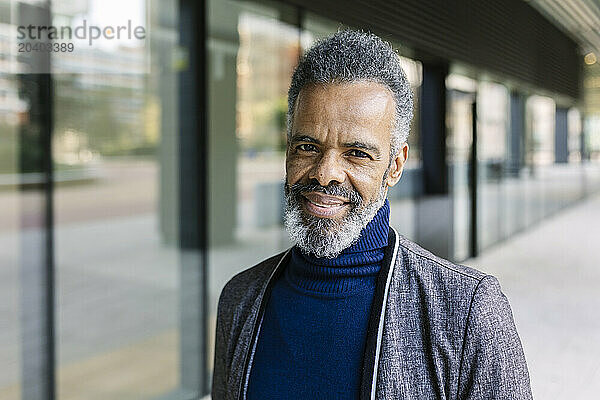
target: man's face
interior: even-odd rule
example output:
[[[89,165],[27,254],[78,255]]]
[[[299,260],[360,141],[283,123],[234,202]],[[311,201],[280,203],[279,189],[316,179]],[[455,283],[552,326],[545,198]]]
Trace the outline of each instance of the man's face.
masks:
[[[395,113],[395,101],[387,88],[379,83],[364,81],[359,82],[310,85],[302,89],[297,99],[286,156],[286,226],[290,229],[289,214],[295,207],[296,217],[294,224],[304,224],[306,240],[314,241],[335,233],[355,236],[351,240],[357,239],[361,229],[370,221],[384,200],[388,187],[398,182],[409,149],[405,144],[397,156],[390,162],[390,142]],[[331,247],[333,243],[329,240],[322,245]],[[349,231],[348,223],[355,226]],[[291,232],[293,240],[299,238]]]

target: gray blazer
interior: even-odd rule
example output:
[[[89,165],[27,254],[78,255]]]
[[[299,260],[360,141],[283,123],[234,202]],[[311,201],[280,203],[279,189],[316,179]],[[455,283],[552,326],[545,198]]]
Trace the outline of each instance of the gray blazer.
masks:
[[[369,324],[362,373],[360,399],[532,399],[529,377],[523,350],[516,329],[508,300],[504,295],[496,278],[465,266],[453,264],[430,253],[397,233],[391,228],[382,268],[378,277]],[[220,296],[218,308],[212,394],[213,400],[228,399],[245,399],[255,349],[272,284],[288,263],[290,250],[270,258],[235,276],[227,283]],[[315,388],[315,399],[319,399],[319,388]]]

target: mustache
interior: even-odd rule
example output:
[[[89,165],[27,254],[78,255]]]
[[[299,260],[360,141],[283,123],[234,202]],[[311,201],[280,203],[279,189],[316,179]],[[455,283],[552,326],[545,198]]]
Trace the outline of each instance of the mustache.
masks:
[[[342,197],[348,200],[353,206],[360,206],[363,200],[359,193],[354,189],[349,189],[337,184],[330,184],[326,186],[323,186],[317,183],[309,183],[305,184],[301,183],[296,183],[289,186],[286,182],[285,187],[286,194],[293,196],[295,199],[299,199],[302,194],[310,192],[319,192],[326,195]]]

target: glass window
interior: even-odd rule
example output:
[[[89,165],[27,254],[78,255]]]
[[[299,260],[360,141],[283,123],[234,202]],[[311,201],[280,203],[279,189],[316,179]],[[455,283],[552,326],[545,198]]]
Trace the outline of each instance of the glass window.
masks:
[[[554,148],[555,139],[554,135],[555,121],[555,103],[552,98],[535,95],[528,98],[526,104],[526,122],[527,129],[526,162],[530,169],[530,175],[528,179],[529,191],[529,208],[531,218],[530,222],[538,221],[551,213],[554,208],[553,199],[550,193],[553,178]]]
[[[567,119],[568,117],[568,141],[569,163],[576,163],[582,161],[581,149],[582,151],[582,117],[580,112],[577,108],[573,107],[568,110]]]
[[[285,176],[285,162],[287,95],[291,75],[300,55],[300,30],[289,21],[296,21],[295,9],[245,2],[215,0],[208,3],[209,17],[208,105],[209,113],[209,180],[210,184],[209,221],[210,238],[209,261],[209,332],[210,336],[209,349],[214,350],[214,327],[218,297],[225,283],[238,272],[246,269],[289,246],[289,242],[282,226],[283,200],[283,184]],[[208,356],[212,364],[212,351]]]
[[[473,148],[473,108],[477,87],[477,82],[467,77],[453,73],[446,78],[447,96],[447,113],[446,117],[447,135],[446,145],[447,149],[447,162],[449,174],[449,189],[452,206],[451,240],[450,250],[452,259],[458,261],[468,258],[471,254],[472,220],[472,188],[470,184],[471,165]]]
[[[417,201],[423,194],[423,169],[421,153],[420,128],[420,111],[421,89],[423,77],[423,68],[420,62],[404,56],[400,56],[401,65],[406,74],[413,93],[413,117],[408,138],[409,156],[404,168],[400,181],[393,187],[389,189],[388,196],[390,203],[390,224],[401,234],[413,240],[417,238]],[[392,46],[398,51],[402,51],[404,47],[392,41]]]
[[[504,165],[503,182],[502,184],[505,195],[504,208],[504,231],[505,235],[509,236],[525,228],[526,226],[526,209],[527,201],[526,199],[527,189],[524,158],[525,128],[525,95],[513,89],[509,96],[509,123],[507,147],[507,158]]]
[[[507,199],[503,180],[504,168],[507,159],[508,109],[508,91],[504,86],[490,82],[481,82],[478,87],[477,102],[477,167],[478,173],[477,200],[478,244],[480,250],[485,248],[507,236],[506,227]]]
[[[153,40],[107,43],[90,46],[86,52],[60,58],[54,78],[54,98],[55,116],[53,146],[56,185],[54,201],[55,215],[57,390],[59,399],[148,399],[175,393],[181,389],[180,354],[181,331],[180,310],[187,305],[180,303],[179,239],[177,149],[178,116],[176,71],[171,62],[178,39],[177,1],[62,1],[52,1],[55,25],[77,26],[86,20],[88,24],[123,26],[130,20],[133,25],[147,27]]]
[[[49,277],[47,273],[48,224],[47,217],[49,192],[47,187],[48,176],[45,172],[48,160],[49,133],[45,121],[50,115],[46,106],[49,81],[47,76],[15,74],[25,69],[26,65],[18,54],[15,36],[18,26],[29,10],[34,8],[42,11],[37,16],[47,16],[47,8],[4,0],[0,2],[0,269],[0,389],[0,398],[10,400],[28,398],[45,389],[45,382],[39,382],[49,365],[43,348],[48,338],[45,331],[48,313],[46,285]]]
[[[474,99],[473,94],[450,89],[448,93],[447,110],[448,115],[447,120],[448,136],[447,141],[447,160],[449,171],[449,183],[452,202],[452,231],[451,244],[452,258],[456,260],[463,260],[469,257],[470,253],[471,221],[471,210],[472,204],[470,195],[471,189],[469,184],[470,164],[473,140],[472,123],[472,107]]]
[[[7,74],[10,68],[0,61],[0,91],[4,91],[4,96],[0,96],[0,282],[2,286],[0,294],[0,399],[17,400],[21,399],[21,348],[20,311],[21,293],[20,286],[25,280],[21,278],[20,257],[20,250],[25,244],[25,231],[31,233],[44,228],[32,224],[41,217],[43,210],[43,193],[32,185],[22,191],[19,190],[19,182],[36,177],[36,172],[20,173],[19,160],[21,154],[27,151],[36,151],[32,148],[24,149],[25,144],[20,133],[24,131],[27,105],[19,96],[19,83],[16,77]],[[8,23],[0,22],[0,29],[7,30],[14,27]],[[8,46],[4,37],[0,36],[0,46]],[[27,218],[30,222],[29,227],[24,226]]]
[[[569,170],[567,179],[563,179],[564,183],[569,184],[569,188],[566,192],[563,204],[565,206],[581,198],[585,195],[585,176],[581,164],[583,160],[582,149],[583,151],[583,143],[582,116],[578,108],[573,107],[569,109],[567,116],[568,132],[568,159],[569,165],[564,167]]]

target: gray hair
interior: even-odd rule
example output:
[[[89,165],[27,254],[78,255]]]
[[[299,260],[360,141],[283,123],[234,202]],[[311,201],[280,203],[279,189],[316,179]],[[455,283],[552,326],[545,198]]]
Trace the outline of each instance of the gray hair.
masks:
[[[302,88],[311,83],[318,83],[351,82],[363,80],[376,82],[385,85],[391,92],[396,103],[394,124],[391,136],[391,157],[397,155],[401,145],[407,140],[413,115],[413,97],[410,85],[402,68],[399,57],[390,44],[373,34],[360,31],[343,30],[321,40],[314,44],[302,57],[293,74],[288,94],[287,132],[289,142],[291,135],[291,128],[296,100]]]

